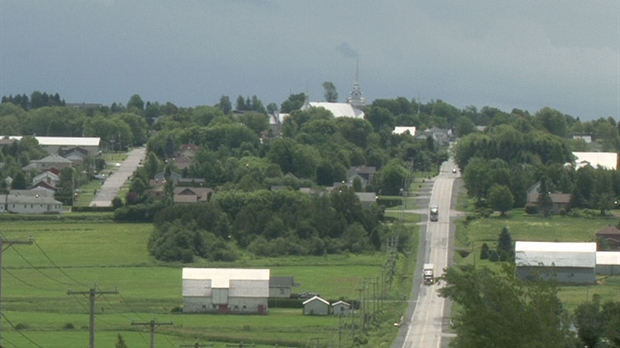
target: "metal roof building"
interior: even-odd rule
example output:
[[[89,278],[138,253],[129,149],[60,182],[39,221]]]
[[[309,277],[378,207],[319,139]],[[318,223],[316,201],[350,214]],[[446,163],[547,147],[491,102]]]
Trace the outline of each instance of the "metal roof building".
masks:
[[[620,251],[600,251],[596,253],[596,274],[603,275],[620,275]]]
[[[516,241],[515,260],[519,277],[523,279],[539,276],[546,278],[555,278],[558,282],[565,283],[595,283],[596,255],[596,243],[569,243]]]
[[[267,314],[268,310],[267,303],[269,292],[270,269],[237,269],[215,268],[183,268],[182,274],[184,306],[183,311],[187,313],[195,313],[199,312],[206,313],[261,314]]]
[[[613,152],[573,152],[573,154],[576,158],[575,162],[576,164],[576,170],[588,164],[595,168],[600,165],[603,168],[611,170],[615,170],[617,166],[617,153]]]
[[[100,137],[61,137],[39,136],[33,137],[38,141],[40,146],[46,149],[50,153],[58,153],[59,148],[67,149],[77,147],[85,148],[91,156],[96,155],[99,150],[101,140]],[[21,140],[23,136],[9,136],[9,139]]]

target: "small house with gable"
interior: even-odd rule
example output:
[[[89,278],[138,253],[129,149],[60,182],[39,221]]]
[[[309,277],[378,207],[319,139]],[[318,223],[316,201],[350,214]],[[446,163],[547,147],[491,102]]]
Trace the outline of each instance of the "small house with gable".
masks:
[[[269,298],[290,298],[292,293],[292,288],[301,286],[299,283],[295,283],[293,276],[281,276],[277,277],[271,277],[269,284]]]
[[[334,316],[348,316],[350,312],[352,306],[348,303],[343,301],[338,301],[332,304],[332,312]]]
[[[315,296],[303,302],[303,315],[319,315],[324,316],[329,314],[330,304],[329,302],[325,300],[318,296]]]

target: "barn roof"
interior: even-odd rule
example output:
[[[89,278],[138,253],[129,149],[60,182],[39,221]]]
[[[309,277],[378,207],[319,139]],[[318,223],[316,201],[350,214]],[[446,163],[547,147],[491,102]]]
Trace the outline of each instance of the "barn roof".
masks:
[[[573,154],[576,158],[575,162],[577,169],[588,164],[595,168],[600,165],[603,168],[611,170],[615,170],[617,165],[617,153],[613,152],[573,152]]]
[[[303,302],[302,304],[305,305],[311,302],[318,301],[319,301],[327,305],[329,305],[329,302],[325,300],[318,296],[315,296]]]
[[[59,137],[39,136],[35,136],[36,140],[38,141],[40,146],[99,146],[100,142],[100,137]],[[8,138],[12,139],[21,140],[22,136],[11,136]]]
[[[596,264],[596,243],[566,243],[544,242],[537,242],[517,241],[515,249],[516,262],[518,266],[537,266],[541,264],[545,266],[568,267],[580,267],[593,268]]]
[[[265,280],[269,281],[270,277],[270,269],[241,269],[219,268],[183,268],[182,277],[183,280],[211,280],[212,288],[228,288],[231,280]]]

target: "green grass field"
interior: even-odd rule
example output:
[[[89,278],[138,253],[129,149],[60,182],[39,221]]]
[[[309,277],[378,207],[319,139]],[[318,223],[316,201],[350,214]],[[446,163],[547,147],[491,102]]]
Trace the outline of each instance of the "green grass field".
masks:
[[[350,343],[351,331],[339,332],[344,323],[333,317],[302,316],[302,309],[270,308],[269,316],[193,315],[172,312],[183,305],[181,276],[183,264],[159,263],[148,254],[146,247],[152,224],[120,224],[109,222],[2,221],[0,232],[8,241],[26,241],[31,237],[35,240],[33,245],[16,244],[5,249],[2,260],[2,311],[6,318],[1,322],[5,346],[82,347],[88,346],[89,303],[86,293],[95,286],[99,291],[110,292],[118,290],[118,294],[105,293],[96,300],[96,342],[99,347],[112,347],[121,333],[129,347],[144,346],[149,339],[148,327],[132,325],[132,321],[144,323],[154,319],[162,324],[173,321],[174,325],[163,325],[156,330],[157,346],[176,346],[194,343],[197,338],[202,343],[218,341],[214,347],[255,342],[257,347],[305,347],[309,341],[333,344],[343,337]],[[385,254],[379,253],[372,255],[336,255],[324,257],[296,257],[272,259],[253,259],[246,257],[233,264],[213,264],[200,260],[187,267],[268,267],[274,276],[294,276],[301,285],[295,292],[314,291],[329,299],[358,299],[360,286],[380,277],[384,270]],[[384,345],[392,340],[396,332],[391,325],[398,313],[402,312],[402,294],[408,294],[411,286],[412,263],[401,257],[398,261],[398,273],[386,299],[385,309],[380,313],[384,322],[374,340]]]

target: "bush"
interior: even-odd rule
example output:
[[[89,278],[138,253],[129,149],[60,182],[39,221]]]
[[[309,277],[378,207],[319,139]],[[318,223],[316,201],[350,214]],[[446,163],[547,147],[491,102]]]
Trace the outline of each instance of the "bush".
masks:
[[[500,258],[499,257],[498,253],[494,250],[489,250],[489,258],[488,256],[489,261],[494,262],[498,262]]]
[[[75,329],[75,325],[74,324],[69,322],[70,323],[66,323],[63,325],[63,329],[69,330],[74,329]]]
[[[531,214],[529,215],[538,214],[538,208],[536,205],[529,203],[524,208],[526,214]]]
[[[28,329],[29,327],[29,325],[25,323],[19,323],[15,325],[15,329],[17,330],[21,330]]]

